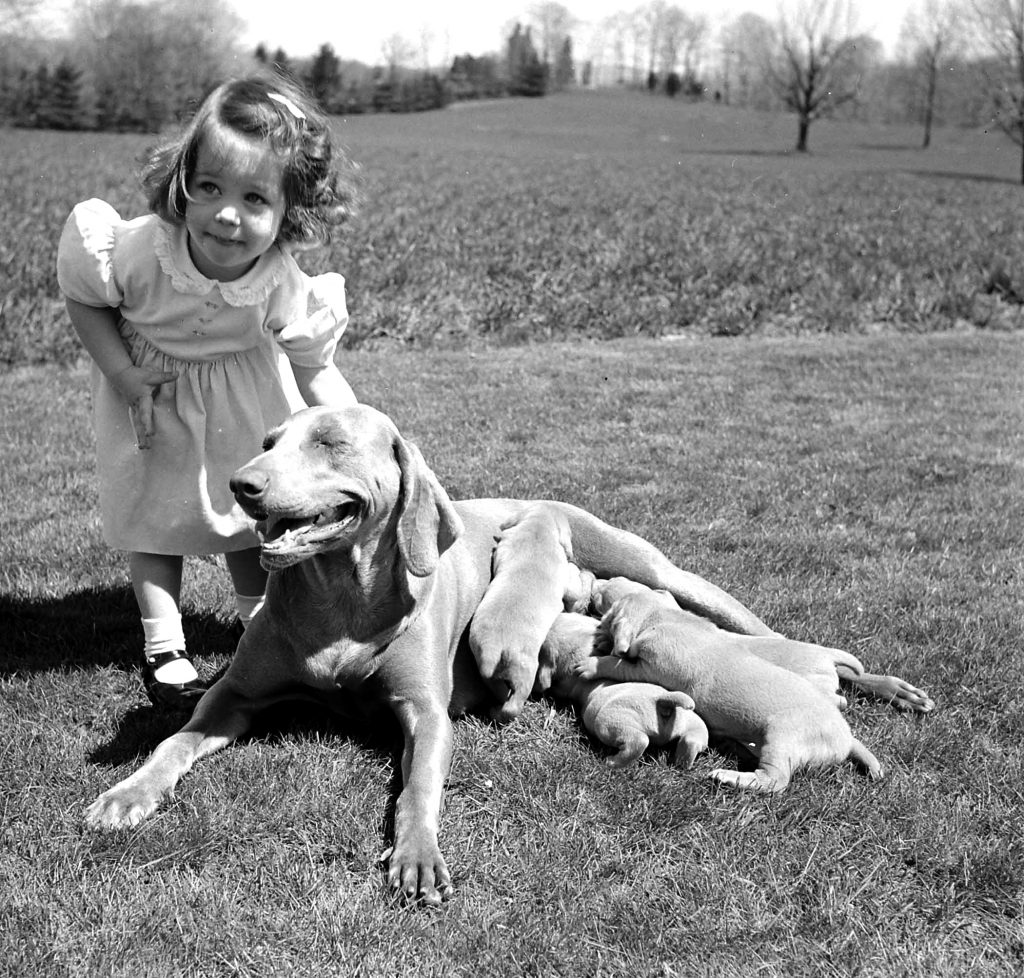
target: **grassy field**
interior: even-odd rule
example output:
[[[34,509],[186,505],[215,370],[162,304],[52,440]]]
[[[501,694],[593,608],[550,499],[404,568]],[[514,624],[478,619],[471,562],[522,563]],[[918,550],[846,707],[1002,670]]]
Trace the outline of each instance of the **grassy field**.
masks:
[[[363,215],[333,252],[313,260],[345,271],[351,292],[352,346],[338,360],[360,397],[392,414],[454,496],[546,496],[578,503],[654,541],[679,563],[730,589],[782,633],[851,649],[872,668],[901,675],[937,698],[937,712],[918,719],[853,696],[847,719],[889,772],[873,785],[851,768],[801,775],[781,798],[758,798],[713,788],[704,776],[731,758],[707,755],[687,774],[654,757],[623,773],[612,772],[564,705],[536,701],[509,727],[459,721],[441,837],[459,892],[436,914],[390,906],[379,865],[397,785],[394,730],[357,728],[305,709],[276,711],[254,737],[197,766],[162,812],[135,831],[100,836],[81,829],[82,807],[129,770],[178,724],[148,707],[136,671],[140,636],[124,565],[99,538],[86,372],[62,320],[51,267],[56,233],[71,202],[95,192],[129,211],[137,205],[120,166],[142,145],[130,137],[4,133],[3,342],[6,361],[57,360],[0,372],[0,499],[0,975],[65,976],[685,976],[1010,976],[1024,971],[1024,684],[1024,613],[1024,334],[975,328],[983,306],[1012,321],[1013,302],[992,308],[986,282],[1020,255],[1014,149],[983,134],[940,134],[936,153],[917,153],[912,131],[815,125],[810,158],[789,156],[791,121],[620,97],[482,106],[408,119],[351,119],[338,126],[361,170]],[[224,568],[214,559],[190,562],[185,595],[186,631],[203,674],[213,675],[231,656],[231,602]],[[751,334],[740,342],[704,334]],[[609,343],[557,341],[614,336]]]
[[[928,153],[915,149],[920,134],[912,129],[818,122],[812,129],[810,156],[794,155],[794,119],[618,92],[490,104],[410,117],[357,117],[337,122],[340,140],[356,163],[363,204],[360,216],[333,248],[308,257],[310,270],[341,269],[349,281],[353,319],[348,344],[374,347],[495,345],[563,338],[699,333],[776,335],[948,330],[969,325],[1018,326],[1024,285],[1017,260],[1024,238],[1016,213],[1020,198],[1017,148],[997,132],[941,131]],[[54,258],[59,229],[74,202],[94,195],[108,199],[126,216],[143,212],[130,170],[149,137],[8,131],[0,161],[5,191],[0,200],[0,362],[20,363],[72,358],[77,353],[56,288]]]
[[[850,648],[871,665],[923,685],[939,700],[936,714],[915,720],[863,698],[851,701],[849,722],[888,767],[888,780],[873,786],[851,768],[799,777],[780,799],[761,799],[713,789],[703,777],[722,757],[703,757],[689,774],[654,758],[622,774],[608,771],[568,710],[537,701],[509,728],[460,721],[441,834],[459,893],[436,915],[389,907],[378,867],[396,778],[394,736],[335,724],[315,714],[281,712],[257,737],[199,765],[164,812],[136,831],[104,836],[82,832],[82,804],[131,769],[176,724],[147,706],[134,669],[139,641],[124,569],[100,542],[93,491],[85,373],[49,367],[10,372],[1,386],[4,418],[2,614],[6,632],[0,692],[4,835],[0,868],[0,973],[41,975],[809,975],[1011,975],[1024,965],[1024,892],[1020,582],[1024,549],[1022,347],[1019,335],[673,342],[638,340],[498,352],[349,353],[343,365],[361,397],[390,411],[423,451],[453,495],[546,495],[581,503],[657,542],[679,562],[729,588],[785,633]],[[212,562],[195,561],[187,582],[186,621],[204,673],[227,661],[230,603],[224,573]]]

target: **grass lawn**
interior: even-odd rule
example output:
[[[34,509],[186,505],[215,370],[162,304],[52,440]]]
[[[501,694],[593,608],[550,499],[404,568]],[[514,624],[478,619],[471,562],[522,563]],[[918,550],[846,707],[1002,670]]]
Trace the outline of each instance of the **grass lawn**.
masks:
[[[140,639],[124,567],[99,538],[85,370],[24,367],[0,375],[3,419],[0,705],[0,975],[494,976],[848,975],[1007,976],[1024,970],[1024,793],[1022,789],[1024,497],[1024,338],[963,330],[939,335],[723,340],[627,340],[486,350],[344,353],[341,364],[362,399],[392,413],[456,499],[481,495],[548,496],[581,504],[657,543],[682,565],[729,589],[785,634],[851,649],[876,671],[893,672],[927,689],[939,703],[934,715],[915,719],[863,698],[850,699],[850,726],[887,766],[888,779],[873,785],[851,768],[800,775],[781,798],[762,798],[713,788],[705,774],[729,758],[703,756],[693,772],[679,772],[655,756],[620,774],[607,769],[567,708],[536,701],[508,728],[460,721],[441,840],[459,891],[437,914],[392,907],[378,865],[396,787],[396,742],[391,729],[357,729],[308,710],[277,711],[257,736],[197,765],[162,812],[134,831],[104,835],[83,832],[80,811],[96,794],[130,771],[177,724],[147,706],[135,669]],[[190,563],[184,613],[199,667],[212,674],[230,655],[227,574],[212,560]]]
[[[492,103],[412,116],[354,117],[335,121],[339,141],[359,167],[355,175],[362,201],[357,217],[331,247],[301,257],[309,271],[340,270],[347,278],[352,319],[345,343],[362,348],[458,348],[560,339],[671,335],[782,335],[944,331],[968,326],[1024,326],[1018,148],[996,132],[940,130],[930,151],[915,149],[921,133],[912,128],[821,121],[812,126],[810,155],[794,154],[794,118],[619,92],[604,92]],[[55,257],[60,228],[75,202],[101,196],[128,218],[146,211],[131,172],[150,136],[16,131],[3,132],[0,259],[0,363],[70,362],[79,354],[56,286]]]

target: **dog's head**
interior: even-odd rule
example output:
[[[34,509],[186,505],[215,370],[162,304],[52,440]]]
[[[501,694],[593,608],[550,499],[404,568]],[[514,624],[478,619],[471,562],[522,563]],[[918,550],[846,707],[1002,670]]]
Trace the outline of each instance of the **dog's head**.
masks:
[[[463,527],[448,497],[414,445],[404,439],[389,418],[366,405],[357,405],[343,409],[311,408],[297,413],[266,435],[263,452],[235,472],[229,484],[241,508],[256,521],[262,544],[261,561],[268,570],[279,570],[324,553],[343,550],[356,563],[366,547],[377,547],[386,534],[393,531],[399,556],[410,574],[420,577],[431,574],[440,555],[455,541]]]

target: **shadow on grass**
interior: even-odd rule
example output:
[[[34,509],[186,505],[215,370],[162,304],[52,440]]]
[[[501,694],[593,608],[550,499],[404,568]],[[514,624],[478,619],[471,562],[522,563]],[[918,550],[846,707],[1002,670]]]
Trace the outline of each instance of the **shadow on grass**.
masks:
[[[755,158],[771,158],[784,159],[794,157],[806,158],[811,155],[806,153],[799,154],[793,149],[731,149],[691,147],[679,148],[680,155],[693,156],[746,157]]]
[[[140,660],[143,641],[138,609],[131,588],[90,588],[55,597],[18,598],[0,594],[0,621],[4,621],[6,633],[0,658],[0,679],[17,673],[50,671],[63,668],[84,668],[114,664],[136,668]],[[183,611],[183,626],[188,647],[200,655],[230,655],[238,641],[234,623],[211,613],[194,613],[186,607]]]
[[[1021,178],[1014,178],[992,174],[970,173],[955,171],[948,171],[921,169],[904,169],[903,172],[915,177],[984,183],[989,183],[1016,186],[1021,186]]]
[[[857,146],[858,149],[874,152],[922,152],[924,151],[919,143],[912,144],[908,143],[900,144],[874,143],[862,143]]]
[[[271,745],[311,738],[326,742],[347,741],[376,754],[382,760],[391,760],[396,770],[400,769],[401,731],[393,717],[385,708],[368,709],[351,693],[352,709],[344,709],[341,698],[330,706],[305,697],[286,700],[268,707],[255,716],[250,730],[236,741],[240,744],[259,741]],[[106,767],[117,767],[146,755],[164,739],[180,729],[188,719],[188,715],[155,708],[149,704],[133,707],[120,716],[113,737],[93,750],[87,757],[90,763]]]

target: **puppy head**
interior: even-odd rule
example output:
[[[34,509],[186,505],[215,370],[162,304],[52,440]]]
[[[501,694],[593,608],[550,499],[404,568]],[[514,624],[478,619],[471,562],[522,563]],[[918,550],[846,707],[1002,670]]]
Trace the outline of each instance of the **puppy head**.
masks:
[[[586,614],[591,605],[591,597],[595,582],[595,576],[589,571],[578,567],[572,563],[567,563],[565,571],[565,590],[563,596],[563,606],[565,611]]]
[[[600,621],[600,632],[605,642],[610,648],[612,655],[629,657],[630,648],[644,626],[645,613],[643,606],[634,595],[627,594],[614,602],[603,615]]]
[[[644,585],[624,577],[617,577],[607,580],[595,580],[591,590],[591,610],[598,615],[603,615],[611,609],[612,605],[620,599],[630,594],[649,592],[648,588]]]

